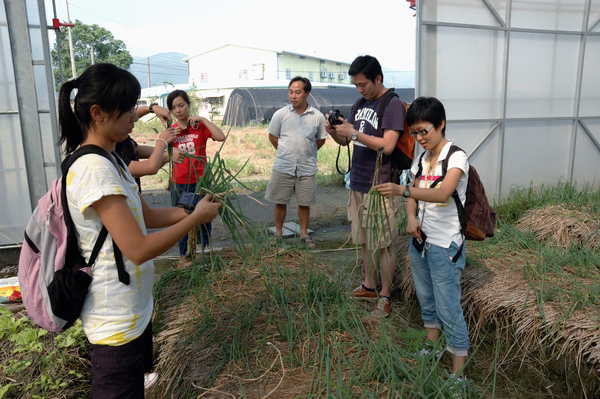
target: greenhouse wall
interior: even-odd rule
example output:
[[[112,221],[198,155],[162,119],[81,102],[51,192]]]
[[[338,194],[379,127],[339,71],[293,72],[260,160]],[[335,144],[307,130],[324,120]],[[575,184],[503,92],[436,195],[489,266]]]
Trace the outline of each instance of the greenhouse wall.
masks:
[[[57,143],[56,106],[48,40],[48,30],[43,0],[4,0],[0,6],[0,201],[0,247],[18,245],[22,242],[24,228],[39,198],[47,191],[49,182],[57,176],[60,153]]]
[[[416,96],[435,96],[446,106],[447,126],[446,137],[452,139],[466,151],[472,164],[476,166],[490,196],[496,199],[506,197],[514,186],[525,187],[556,184],[560,180],[574,183],[579,187],[591,185],[597,188],[600,178],[600,44],[600,0],[425,0],[417,2],[417,16]]]

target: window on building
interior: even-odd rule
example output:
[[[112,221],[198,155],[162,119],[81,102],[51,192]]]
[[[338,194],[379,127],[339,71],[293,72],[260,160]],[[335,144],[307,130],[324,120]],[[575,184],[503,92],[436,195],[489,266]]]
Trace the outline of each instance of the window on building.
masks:
[[[313,72],[309,72],[308,75],[308,79],[311,81],[313,81]]]
[[[200,76],[200,81],[203,82],[207,82],[209,81],[208,77],[208,73],[201,73]]]
[[[290,79],[292,78],[291,75],[291,69],[286,69],[286,79]]]
[[[239,70],[238,75],[239,80],[248,80],[248,70]]]

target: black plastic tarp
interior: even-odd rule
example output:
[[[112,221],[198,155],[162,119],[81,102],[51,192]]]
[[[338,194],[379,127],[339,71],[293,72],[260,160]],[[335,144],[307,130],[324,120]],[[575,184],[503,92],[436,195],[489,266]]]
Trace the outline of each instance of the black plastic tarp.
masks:
[[[240,88],[233,91],[228,101],[224,116],[223,124],[230,126],[242,126],[253,123],[268,123],[276,111],[289,103],[288,88]],[[313,88],[308,99],[308,103],[326,115],[331,110],[339,109],[342,114],[347,117],[353,104],[357,101],[360,95],[355,88],[331,88],[325,89]],[[402,100],[409,103],[414,100],[414,89],[395,89]]]

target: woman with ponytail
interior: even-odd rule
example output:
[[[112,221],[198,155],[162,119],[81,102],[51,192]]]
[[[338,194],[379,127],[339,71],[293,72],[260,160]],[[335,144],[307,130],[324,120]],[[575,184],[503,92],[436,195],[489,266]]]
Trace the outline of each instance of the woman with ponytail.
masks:
[[[87,154],[77,159],[68,171],[67,184],[68,207],[75,226],[80,250],[87,262],[103,225],[109,233],[91,270],[92,281],[81,314],[84,331],[91,344],[92,398],[144,398],[144,376],[152,367],[152,336],[151,319],[153,308],[152,290],[154,281],[154,269],[153,258],[165,252],[195,226],[212,221],[218,213],[221,204],[211,201],[211,196],[206,196],[189,215],[181,208],[151,208],[139,194],[137,185],[127,168],[121,168],[114,152],[115,144],[127,138],[137,120],[136,105],[140,92],[140,85],[132,74],[111,64],[94,64],[78,78],[64,84],[60,90],[59,103],[60,140],[68,156],[80,146],[95,145],[109,153],[115,162],[96,154]],[[128,285],[121,282],[117,270],[113,242],[122,253],[125,270],[131,278]],[[161,230],[148,234],[148,228]]]

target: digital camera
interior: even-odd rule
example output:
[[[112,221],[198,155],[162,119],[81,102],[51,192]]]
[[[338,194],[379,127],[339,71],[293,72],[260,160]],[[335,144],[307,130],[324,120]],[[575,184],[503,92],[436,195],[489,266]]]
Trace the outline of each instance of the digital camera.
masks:
[[[338,119],[340,117],[345,119],[343,115],[341,114],[339,110],[335,110],[335,112],[331,114],[329,114],[328,119],[330,125],[333,126],[337,125],[341,125],[342,123],[343,122]]]

